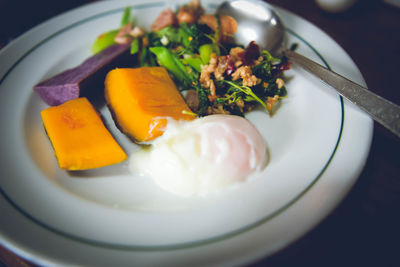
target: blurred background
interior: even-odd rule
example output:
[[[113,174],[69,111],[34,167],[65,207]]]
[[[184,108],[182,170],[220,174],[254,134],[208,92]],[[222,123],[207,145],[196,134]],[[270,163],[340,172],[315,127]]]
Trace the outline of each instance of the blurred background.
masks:
[[[400,266],[400,189],[400,140],[381,126],[375,123],[373,142],[367,163],[358,181],[343,202],[317,227],[295,243],[269,258],[256,262],[254,266]],[[398,79],[400,75],[400,0],[394,0],[268,0],[267,2],[295,13],[319,27],[339,43],[355,62],[363,75],[370,90],[400,105],[400,88]],[[42,22],[61,13],[79,6],[97,1],[89,0],[61,0],[57,1],[41,0],[0,0],[0,54],[3,47],[23,33]],[[0,266],[30,266],[32,265],[0,246]]]

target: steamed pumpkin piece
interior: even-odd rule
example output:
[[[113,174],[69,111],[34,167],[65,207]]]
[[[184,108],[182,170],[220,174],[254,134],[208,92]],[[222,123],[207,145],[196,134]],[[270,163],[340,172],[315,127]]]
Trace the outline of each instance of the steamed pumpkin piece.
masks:
[[[167,124],[167,118],[172,118],[176,120],[191,120],[196,117],[190,110],[165,68],[161,67],[143,67],[141,68],[128,68],[114,69],[107,74],[105,82],[105,98],[115,121],[120,130],[137,142],[149,141],[161,135],[164,131]]]
[[[45,129],[54,149],[57,160],[60,168],[67,170],[83,170],[97,168],[122,162],[128,158],[126,154],[105,127],[98,113],[86,98],[79,98],[70,100],[61,105],[48,108],[42,111],[41,114]]]

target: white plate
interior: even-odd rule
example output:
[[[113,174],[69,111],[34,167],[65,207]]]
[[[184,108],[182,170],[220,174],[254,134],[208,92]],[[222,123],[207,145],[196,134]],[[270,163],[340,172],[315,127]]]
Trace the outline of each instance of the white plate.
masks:
[[[23,35],[4,49],[0,55],[0,78],[1,86],[0,111],[1,184],[0,205],[1,209],[0,230],[1,243],[15,252],[36,263],[46,265],[71,264],[105,266],[160,265],[166,266],[227,265],[247,263],[269,255],[299,238],[324,218],[343,198],[356,180],[364,165],[370,145],[373,125],[371,119],[339,97],[335,92],[295,66],[288,73],[288,96],[274,117],[270,118],[264,111],[256,110],[246,117],[255,124],[266,139],[271,159],[264,173],[238,187],[209,198],[183,198],[171,195],[157,188],[150,180],[129,173],[126,163],[91,171],[70,173],[59,170],[50,144],[42,126],[40,111],[47,107],[31,89],[34,84],[63,70],[77,65],[90,55],[90,47],[95,37],[104,31],[118,27],[124,7],[130,5],[139,25],[148,27],[160,11],[173,4],[161,1],[121,1],[100,2],[79,8],[46,22]],[[359,71],[348,55],[328,36],[310,23],[286,11],[278,9],[287,28],[289,41],[299,43],[299,52],[361,84],[365,83]],[[100,111],[107,125],[122,146],[130,153],[138,148],[118,131],[112,121],[108,109],[101,106]],[[203,5],[211,12],[216,6],[215,1],[203,1]]]

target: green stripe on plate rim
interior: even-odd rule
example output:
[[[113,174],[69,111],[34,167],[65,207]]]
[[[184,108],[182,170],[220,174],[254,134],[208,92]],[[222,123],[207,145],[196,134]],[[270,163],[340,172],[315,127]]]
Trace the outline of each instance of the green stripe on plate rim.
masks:
[[[257,221],[236,230],[213,237],[205,239],[176,244],[144,246],[145,245],[127,245],[115,244],[97,241],[84,238],[59,230],[41,221],[31,215],[21,207],[20,207],[8,196],[4,190],[0,187],[0,192],[7,201],[26,218],[38,225],[53,233],[78,242],[93,246],[112,249],[139,251],[157,251],[176,250],[201,246],[223,241],[251,230],[266,223],[273,218],[284,212],[303,197],[320,179],[330,164],[339,146],[343,131],[344,121],[344,102],[342,97],[338,95],[341,107],[341,120],[339,132],[335,146],[329,158],[313,181],[302,191],[285,205],[268,215]],[[5,80],[9,73],[25,58],[36,49],[56,36],[61,34],[66,31],[90,21],[116,13],[123,12],[124,8],[119,8],[103,12],[81,20],[65,27],[47,37],[31,48],[14,63],[0,80],[0,84]],[[327,62],[317,50],[306,40],[289,28],[285,28],[286,32],[298,39],[312,50],[321,60],[328,69],[331,69]],[[159,3],[142,4],[130,6],[133,9],[142,9],[163,6],[166,2],[157,2]],[[216,4],[210,4],[209,8],[215,8]]]

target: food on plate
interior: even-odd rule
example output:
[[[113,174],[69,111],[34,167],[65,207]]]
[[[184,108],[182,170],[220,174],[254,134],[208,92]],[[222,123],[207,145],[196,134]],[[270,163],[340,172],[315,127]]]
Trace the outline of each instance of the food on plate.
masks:
[[[85,60],[82,64],[74,68],[65,71],[35,85],[34,89],[47,104],[53,106],[61,104],[69,100],[84,96],[88,96],[93,93],[97,93],[102,94],[104,79],[107,72],[116,67],[128,66],[132,59],[129,52],[130,48],[130,45],[123,45],[117,44],[107,48]]]
[[[45,129],[53,147],[60,168],[67,170],[83,170],[101,167],[122,162],[128,158],[126,154],[105,127],[99,115],[89,101],[83,97],[70,100],[58,106],[50,107],[42,111],[41,114]]]
[[[267,162],[266,146],[263,138],[256,128],[244,117],[230,115],[210,115],[196,120],[185,122],[178,122],[170,121],[164,134],[152,142],[152,147],[140,150],[133,153],[129,162],[132,171],[151,177],[160,187],[172,193],[184,196],[193,196],[206,195],[245,181],[253,174],[263,170]]]
[[[109,47],[116,44],[130,44],[134,38],[142,37],[145,33],[144,29],[140,27],[134,25],[131,18],[131,11],[130,7],[126,7],[121,18],[120,27],[103,33],[98,36],[95,41],[92,45],[91,49],[94,54],[96,54]],[[131,51],[131,54],[135,54],[135,53]]]
[[[176,15],[179,24],[180,23],[195,23],[198,19],[200,16],[204,14],[204,9],[201,4],[200,0],[192,0],[192,1],[179,7],[179,9]]]
[[[148,31],[135,25],[129,6],[125,9],[119,27],[99,35],[92,46],[93,55],[77,67],[63,72],[36,85],[33,89],[50,105],[59,106],[42,111],[42,116],[61,168],[76,169],[94,168],[120,162],[127,157],[115,141],[112,153],[106,141],[85,147],[75,134],[80,130],[84,140],[96,132],[90,127],[76,127],[84,119],[95,119],[94,115],[83,115],[89,107],[79,103],[85,99],[85,103],[90,104],[85,97],[90,88],[95,88],[94,94],[103,95],[115,123],[119,130],[138,144],[147,143],[152,145],[149,151],[139,152],[149,161],[143,161],[133,154],[135,168],[146,173],[153,166],[157,166],[151,175],[160,186],[178,194],[203,194],[243,180],[266,165],[266,154],[264,141],[256,129],[243,116],[257,105],[262,106],[271,116],[276,110],[277,104],[287,95],[283,73],[291,67],[286,58],[276,58],[253,42],[244,47],[233,43],[231,37],[238,29],[234,17],[205,14],[199,0],[194,0],[175,11],[168,9],[161,12]],[[167,162],[172,162],[180,174],[175,177]],[[56,117],[73,105],[67,116]],[[80,120],[70,120],[71,114],[83,116]],[[60,125],[74,133],[70,136],[67,131],[59,131]],[[101,151],[88,159],[86,153]],[[165,172],[169,176],[163,180],[160,175]],[[103,152],[104,159],[95,158]],[[107,131],[102,123],[103,133]],[[187,156],[184,148],[187,144]],[[168,160],[163,161],[164,155]]]
[[[172,118],[176,120],[193,120],[196,116],[190,110],[165,68],[161,67],[142,67],[140,68],[118,68],[111,71],[107,74],[105,82],[105,98],[108,106],[119,129],[136,141],[141,142],[152,140],[162,134],[167,123],[167,118]]]
[[[286,89],[282,73],[290,67],[286,58],[275,58],[267,51],[263,50],[254,42],[249,43],[246,47],[240,46],[232,42],[232,35],[237,31],[237,23],[233,17],[210,14],[204,14],[204,10],[201,6],[199,1],[193,1],[182,6],[175,12],[170,9],[164,10],[153,23],[149,32],[133,37],[132,32],[126,32],[126,41],[131,42],[131,53],[138,54],[137,66],[162,66],[167,69],[180,91],[185,95],[185,91],[193,91],[189,94],[192,99],[197,98],[195,106],[190,106],[198,116],[204,116],[212,114],[230,114],[242,116],[257,105],[264,107],[271,115],[276,111],[277,103],[286,96]],[[121,28],[120,33],[125,32],[124,28]],[[134,27],[132,22],[130,28]]]
[[[217,39],[218,41],[227,42],[232,35],[236,33],[237,29],[237,24],[236,20],[232,17],[231,16],[221,15],[217,18],[218,17],[213,14],[204,14],[206,15],[202,15],[199,19],[199,23],[203,23],[210,27],[214,32],[218,32],[219,34]]]
[[[156,19],[152,24],[151,26],[151,30],[156,31],[161,29],[165,27],[172,26],[176,26],[178,23],[177,18],[174,11],[172,9],[168,8],[160,13]]]

